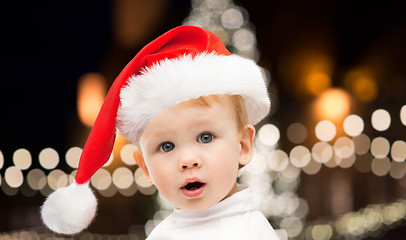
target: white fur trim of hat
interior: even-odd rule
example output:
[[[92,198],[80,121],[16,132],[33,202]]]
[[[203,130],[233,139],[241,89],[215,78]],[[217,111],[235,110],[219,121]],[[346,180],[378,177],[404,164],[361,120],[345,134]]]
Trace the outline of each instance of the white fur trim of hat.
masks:
[[[184,101],[214,94],[242,95],[247,111],[249,123],[255,125],[260,121],[268,114],[270,107],[270,100],[267,93],[266,84],[261,69],[254,61],[235,55],[217,55],[214,53],[203,53],[195,56],[185,55],[179,58],[167,59],[161,61],[149,68],[144,69],[141,74],[131,77],[125,87],[121,90],[120,97],[120,104],[117,114],[117,127],[120,133],[134,143],[138,142],[147,124],[155,117],[170,107],[178,104]]]

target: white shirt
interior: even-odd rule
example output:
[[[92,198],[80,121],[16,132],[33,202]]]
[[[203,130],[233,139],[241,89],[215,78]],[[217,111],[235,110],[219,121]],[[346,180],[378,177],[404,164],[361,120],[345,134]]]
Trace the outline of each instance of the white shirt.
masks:
[[[205,210],[197,211],[176,210],[155,228],[147,239],[150,240],[188,240],[238,239],[253,239],[280,240],[270,224],[263,214],[255,208],[252,194],[249,189],[245,189],[234,194],[228,198]]]

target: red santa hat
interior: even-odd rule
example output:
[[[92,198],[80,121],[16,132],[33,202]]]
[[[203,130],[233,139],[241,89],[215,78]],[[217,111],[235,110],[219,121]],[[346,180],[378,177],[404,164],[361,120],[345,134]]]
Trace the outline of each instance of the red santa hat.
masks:
[[[88,227],[95,215],[97,206],[97,201],[89,186],[89,181],[93,174],[107,162],[112,152],[116,134],[116,128],[123,135],[134,143],[138,142],[147,124],[156,116],[170,107],[187,100],[214,94],[242,95],[248,114],[248,119],[251,124],[256,124],[268,114],[270,106],[270,101],[268,96],[264,79],[260,69],[252,60],[246,59],[230,53],[219,39],[212,33],[199,27],[189,26],[180,26],[165,33],[144,47],[127,65],[115,80],[108,93],[83,150],[80,160],[74,183],[65,188],[58,189],[48,197],[41,209],[42,220],[53,231],[64,234],[75,234]]]

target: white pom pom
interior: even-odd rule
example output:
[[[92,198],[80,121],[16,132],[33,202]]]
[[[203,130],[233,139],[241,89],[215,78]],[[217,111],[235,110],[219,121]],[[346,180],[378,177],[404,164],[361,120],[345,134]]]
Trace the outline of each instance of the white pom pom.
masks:
[[[97,201],[88,184],[78,184],[75,182],[67,187],[58,189],[49,196],[42,207],[41,212],[42,219],[47,227],[57,233],[66,234],[73,234],[78,233],[88,227],[95,215],[97,206]]]

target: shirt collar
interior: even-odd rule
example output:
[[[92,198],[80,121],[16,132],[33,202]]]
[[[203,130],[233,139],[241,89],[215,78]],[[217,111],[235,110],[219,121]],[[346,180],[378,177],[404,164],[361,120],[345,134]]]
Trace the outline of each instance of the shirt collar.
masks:
[[[202,210],[198,211],[190,211],[179,209],[175,209],[172,215],[174,221],[186,223],[190,221],[196,224],[198,220],[203,222],[217,218],[221,218],[245,212],[256,210],[254,204],[253,197],[251,189],[247,188],[243,188],[239,186],[240,191],[227,198],[215,205],[207,209]]]

